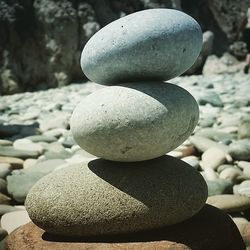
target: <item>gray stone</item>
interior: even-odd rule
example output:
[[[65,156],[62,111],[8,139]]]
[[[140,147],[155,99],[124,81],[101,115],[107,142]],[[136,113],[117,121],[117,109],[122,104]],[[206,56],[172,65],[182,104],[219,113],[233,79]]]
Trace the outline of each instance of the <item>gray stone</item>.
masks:
[[[187,139],[197,124],[199,113],[197,104],[192,96],[185,90],[173,84],[158,82],[134,82],[132,83],[125,83],[118,86],[107,87],[95,92],[84,99],[76,108],[73,113],[71,120],[71,130],[75,140],[83,149],[92,154],[105,159],[117,161],[138,161],[152,159],[161,156],[175,148]]]
[[[227,140],[231,140],[235,138],[236,138],[236,136],[232,134],[224,132],[211,128],[207,128],[197,131],[196,134],[197,136],[201,136],[218,142],[220,141]],[[215,121],[214,122],[215,124]]]
[[[208,196],[218,195],[223,194],[231,194],[233,191],[233,183],[229,181],[221,179],[211,181],[209,180],[206,181],[208,188]]]
[[[246,180],[244,181],[239,185],[237,190],[240,195],[246,196],[250,198],[250,180]]]
[[[242,121],[238,129],[238,135],[240,139],[246,138],[250,138],[250,120],[246,120],[248,121]]]
[[[250,160],[250,139],[243,139],[238,141],[237,141],[230,144],[229,147],[229,153],[234,159],[239,160]]]
[[[32,186],[40,179],[44,176],[55,170],[57,168],[65,163],[66,162],[60,159],[54,159],[52,160],[47,160],[43,162],[37,164],[24,170],[21,170],[7,177],[7,188],[8,192],[16,201],[20,202],[24,202],[27,195],[27,194]]]
[[[175,224],[193,216],[202,208],[207,197],[207,187],[205,182],[201,175],[194,169],[183,162],[170,156],[164,156],[159,158],[143,162],[129,163],[113,162],[100,159],[92,161],[86,165],[78,165],[56,171],[40,180],[31,190],[28,195],[25,204],[27,210],[32,221],[40,227],[51,233],[70,236],[89,236],[120,233],[133,232],[149,229],[158,228],[165,225]]]
[[[201,157],[202,161],[202,167],[204,168],[209,167],[215,170],[222,164],[226,161],[226,153],[221,149],[217,147],[211,147],[205,151],[202,155]]]
[[[199,54],[202,44],[202,33],[199,25],[194,19],[182,12],[170,9],[151,9],[131,14],[109,24],[98,32],[88,41],[83,50],[81,57],[81,66],[86,76],[93,81],[102,84],[114,84],[133,81],[156,80],[167,80],[175,77],[186,71],[195,61]]]
[[[181,158],[181,160],[187,163],[193,167],[193,168],[198,169],[199,167],[199,161],[198,157],[191,155],[192,156],[188,156]]]
[[[8,205],[0,204],[0,218],[3,214],[15,211],[18,211],[22,209],[19,208],[14,206]]]
[[[47,148],[47,152],[44,153],[45,158],[48,159],[64,159],[68,158],[72,156],[72,154],[63,147],[62,144],[58,143],[59,142],[55,142],[50,144],[49,144]]]
[[[212,91],[205,91],[201,92],[198,98],[198,102],[200,105],[211,104],[213,106],[218,107],[222,107],[224,106],[222,101],[220,97],[216,92]]]
[[[25,138],[28,139],[32,141],[33,142],[47,142],[49,143],[57,141],[57,138],[54,136],[39,135],[35,135],[33,136],[29,136]]]
[[[25,150],[17,149],[14,148],[10,146],[2,147],[0,145],[0,156],[7,156],[21,158],[23,159],[28,158],[36,158],[38,157],[40,153],[36,151]]]
[[[0,229],[0,241],[2,241],[8,234],[8,233],[5,229],[1,228]]]
[[[6,176],[10,174],[12,170],[11,169],[11,165],[7,163],[0,163],[0,178],[6,178]]]
[[[210,148],[215,147],[216,147],[223,150],[225,152],[229,151],[228,150],[228,146],[221,144],[209,139],[204,137],[198,136],[194,135],[196,136],[191,136],[189,139],[190,141],[195,147],[198,151],[203,152],[204,152]]]

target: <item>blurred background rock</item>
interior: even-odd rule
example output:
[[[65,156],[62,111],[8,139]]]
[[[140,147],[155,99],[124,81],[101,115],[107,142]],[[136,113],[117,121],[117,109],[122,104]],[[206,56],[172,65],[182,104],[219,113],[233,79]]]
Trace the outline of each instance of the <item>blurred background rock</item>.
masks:
[[[141,10],[151,8],[172,8],[181,10],[194,17],[202,27],[203,33],[203,48],[200,55],[192,68],[188,70],[185,74],[193,74],[234,73],[243,69],[244,65],[243,61],[247,53],[246,45],[240,37],[238,28],[242,17],[250,5],[250,0],[128,0],[124,1],[112,0],[0,0],[0,94],[9,94],[26,91],[32,91],[67,85],[72,82],[83,81],[84,77],[80,68],[79,60],[81,51],[88,39],[103,26],[122,16]]]

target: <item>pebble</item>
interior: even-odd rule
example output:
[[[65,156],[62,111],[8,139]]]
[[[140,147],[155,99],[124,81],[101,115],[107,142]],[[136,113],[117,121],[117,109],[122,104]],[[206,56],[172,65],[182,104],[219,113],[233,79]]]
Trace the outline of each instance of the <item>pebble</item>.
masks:
[[[238,131],[238,135],[239,139],[250,138],[250,120],[245,121],[241,122],[241,124],[239,126]]]
[[[188,156],[181,158],[181,160],[187,163],[193,167],[193,168],[198,169],[199,167],[199,158],[195,156],[191,155],[192,156]]]
[[[55,136],[43,135],[36,135],[32,136],[29,136],[24,139],[27,139],[33,142],[47,142],[49,143],[57,141],[57,138]],[[59,136],[61,135],[60,133]]]
[[[32,188],[27,197],[25,204],[27,210],[32,220],[35,224],[51,233],[70,236],[89,236],[127,232],[134,232],[142,230],[157,228],[166,225],[174,224],[185,220],[198,212],[204,205],[207,195],[207,186],[203,179],[197,171],[189,166],[185,163],[169,156],[164,156],[159,158],[143,162],[129,163],[123,163],[107,161],[99,159],[92,161],[86,165],[72,166],[68,168],[61,169],[43,178]],[[176,189],[175,185],[180,182],[183,184]],[[147,192],[140,187],[147,186]],[[143,167],[143,172],[148,174],[141,175]],[[166,181],[165,176],[171,177]],[[93,182],[95,184],[93,193]],[[70,223],[71,227],[67,227]]]
[[[175,77],[183,73],[194,63],[200,52],[202,44],[202,33],[198,24],[194,19],[182,12],[171,9],[150,9],[128,15],[117,20],[109,24],[95,34],[87,43],[82,51],[81,60],[81,66],[85,75],[94,82],[101,84],[114,84],[134,81],[163,80],[167,80]]]
[[[230,194],[225,194],[221,195],[209,196],[206,202],[206,203],[221,209],[226,212],[241,212],[250,208],[250,199],[247,197]]]
[[[222,173],[219,174],[219,178],[231,181],[234,183],[238,183],[239,181],[244,179],[243,174],[243,172],[241,170],[234,167],[230,167],[232,168],[227,168],[220,172]]]
[[[1,156],[0,157],[0,163],[2,164],[6,164],[10,165],[10,168],[13,169],[19,169],[23,167],[23,165],[24,161],[22,159],[13,157]]]
[[[7,231],[8,233],[9,234],[21,226],[26,224],[30,222],[30,219],[28,214],[27,211],[15,211],[4,214],[1,218],[1,227]]]
[[[71,128],[75,141],[85,150],[92,154],[105,159],[116,161],[139,161],[151,159],[161,156],[172,150],[185,141],[192,132],[197,123],[199,113],[197,104],[192,96],[185,90],[172,84],[157,82],[139,82],[135,83],[128,83],[117,86],[113,86],[99,90],[85,98],[76,108],[73,113],[71,120]],[[151,84],[155,84],[153,89]]]
[[[6,177],[7,176],[11,173],[12,169],[11,170],[11,165],[7,163],[0,163],[0,178],[1,178],[5,179]]]
[[[198,103],[201,105],[211,104],[212,106],[217,107],[222,107],[224,106],[222,101],[220,97],[216,92],[207,90],[208,91],[205,91],[201,92],[199,97],[198,99]]]
[[[202,165],[204,169],[205,168],[209,167],[215,170],[222,164],[226,161],[226,155],[225,151],[224,151],[217,147],[211,147],[204,152],[201,157],[202,161]]]
[[[39,152],[35,151],[26,150],[16,149],[13,147],[8,146],[4,147],[0,147],[0,156],[16,157],[19,158],[23,159],[28,158],[37,158],[39,156]]]
[[[30,139],[19,139],[15,141],[14,140],[13,147],[14,149],[21,150],[26,149],[24,150],[29,150],[30,152],[34,151],[35,153],[42,154],[44,150],[43,146],[37,143],[32,142]]]
[[[22,203],[24,202],[28,192],[35,183],[44,176],[55,170],[55,169],[64,164],[65,164],[65,161],[61,159],[55,159],[51,160],[47,160],[37,164],[33,166],[15,173],[12,172],[12,175],[8,176],[7,179],[7,188],[8,192],[13,198],[15,200]]]
[[[218,130],[211,128],[204,128],[206,129],[202,129],[198,131],[197,131],[196,135],[199,136],[207,138],[212,140],[215,141],[219,142],[225,140],[231,140],[235,138],[236,136],[232,134],[228,133]]]
[[[5,214],[10,212],[22,210],[20,208],[10,205],[0,204],[0,217]]]
[[[238,185],[237,192],[241,195],[246,196],[250,198],[250,180],[246,180],[242,182]]]
[[[12,145],[12,141],[1,139],[0,140],[0,146],[11,146]]]
[[[212,147],[215,147],[221,149],[225,152],[226,152],[228,151],[228,147],[226,145],[220,144],[214,141],[204,137],[194,135],[189,138],[190,142],[201,152],[205,152],[208,149]]]
[[[211,196],[223,194],[232,194],[233,192],[233,183],[229,181],[221,179],[217,179],[213,180],[206,180],[206,181],[208,188],[208,196]]]
[[[250,139],[244,139],[236,141],[229,145],[229,154],[236,160],[250,160]]]

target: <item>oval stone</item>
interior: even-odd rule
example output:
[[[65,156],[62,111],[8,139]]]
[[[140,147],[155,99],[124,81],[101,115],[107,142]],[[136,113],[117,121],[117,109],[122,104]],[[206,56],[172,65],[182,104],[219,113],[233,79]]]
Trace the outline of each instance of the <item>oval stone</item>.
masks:
[[[114,162],[101,159],[94,160],[89,163],[70,167],[58,170],[46,176],[37,182],[28,194],[25,205],[31,220],[37,225],[49,233],[68,236],[90,236],[127,233],[157,228],[167,225],[174,224],[185,220],[191,217],[195,214],[204,206],[207,196],[207,186],[202,176],[194,169],[184,162],[173,157],[168,156],[164,156],[159,158],[143,162],[127,163]]]
[[[185,72],[188,68],[192,66],[198,56],[202,46],[202,33],[199,24],[190,16],[182,12],[171,9],[151,9],[134,13],[119,19],[109,24],[96,33],[87,43],[84,48],[81,57],[81,66],[84,73],[89,79],[97,83],[110,85],[125,82],[148,80],[167,80],[175,77]]]
[[[139,161],[151,159],[161,156],[175,148],[187,139],[194,129],[197,123],[199,114],[198,106],[196,102],[189,92],[178,86],[172,84],[159,82],[134,82],[113,86],[107,87],[97,91],[88,96],[76,107],[71,118],[71,130],[75,140],[84,150],[94,155],[108,160],[119,161]]]

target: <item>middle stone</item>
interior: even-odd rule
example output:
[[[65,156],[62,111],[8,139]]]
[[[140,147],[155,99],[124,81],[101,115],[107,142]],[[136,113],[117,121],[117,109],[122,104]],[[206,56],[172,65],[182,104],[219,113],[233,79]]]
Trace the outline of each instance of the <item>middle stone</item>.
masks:
[[[141,161],[156,158],[165,154],[178,146],[189,137],[198,122],[199,114],[199,109],[195,100],[190,93],[178,86],[172,84],[161,82],[132,82],[104,88],[86,97],[76,108],[73,113],[71,120],[71,130],[76,141],[81,147],[90,153],[97,156],[108,160],[119,161]]]

